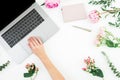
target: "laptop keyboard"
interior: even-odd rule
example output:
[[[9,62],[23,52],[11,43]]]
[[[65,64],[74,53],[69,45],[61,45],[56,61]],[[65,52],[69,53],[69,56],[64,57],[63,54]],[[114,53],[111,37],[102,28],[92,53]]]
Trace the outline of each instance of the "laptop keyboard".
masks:
[[[3,34],[2,35],[3,38],[8,44],[11,48],[16,44],[22,39],[29,33],[44,21],[44,20],[40,15],[34,8],[32,11],[31,11],[18,22]]]

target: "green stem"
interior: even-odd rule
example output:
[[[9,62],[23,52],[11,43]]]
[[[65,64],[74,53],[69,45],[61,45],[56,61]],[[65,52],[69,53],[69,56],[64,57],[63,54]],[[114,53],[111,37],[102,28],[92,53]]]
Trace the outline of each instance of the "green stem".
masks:
[[[10,63],[9,59],[7,62],[0,66],[0,71],[1,71],[5,68],[10,64]]]
[[[37,78],[37,73],[38,73],[37,71],[33,79],[34,80],[35,80],[36,76]]]
[[[30,80],[32,80],[32,77],[30,77]]]
[[[112,9],[114,10],[105,10],[110,13],[115,13],[120,11],[120,8],[116,10]]]
[[[105,13],[110,13],[106,11],[102,12],[101,11],[100,15],[107,14]]]
[[[106,30],[105,29],[106,35],[107,36],[113,36],[111,37],[115,38],[113,34],[110,32]]]
[[[120,71],[116,70],[118,69],[116,68],[115,67],[110,61],[108,58],[109,57],[105,54],[106,53],[102,51],[101,53],[105,56],[106,56],[107,60],[108,60],[109,66],[113,72],[116,76],[116,77],[120,78]]]
[[[109,64],[110,62],[110,61],[108,57],[104,51],[100,52],[105,56],[108,62]]]

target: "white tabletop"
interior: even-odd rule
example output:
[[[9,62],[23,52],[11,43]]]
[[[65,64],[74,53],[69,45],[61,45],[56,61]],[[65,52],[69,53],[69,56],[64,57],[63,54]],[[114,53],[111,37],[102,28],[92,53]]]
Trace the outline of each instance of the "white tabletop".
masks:
[[[108,65],[105,58],[101,53],[102,50],[108,53],[108,55],[111,60],[118,69],[119,70],[120,70],[119,67],[120,63],[118,63],[119,57],[120,49],[116,48],[117,49],[104,47],[99,47],[99,48],[94,45],[94,41],[99,27],[106,25],[106,23],[104,23],[104,20],[102,20],[98,23],[94,24],[90,23],[89,20],[83,20],[66,23],[63,22],[63,18],[61,12],[61,6],[68,4],[78,3],[82,3],[81,2],[85,4],[87,12],[96,8],[87,4],[87,0],[82,1],[78,0],[64,0],[66,1],[61,1],[61,5],[59,7],[52,9],[48,9],[45,7],[44,6],[42,7],[46,12],[52,19],[60,28],[59,32],[58,32],[46,42],[44,43],[45,49],[47,53],[48,56],[53,63],[65,77],[65,80],[102,80],[101,78],[95,77],[90,74],[83,71],[82,68],[85,67],[84,60],[86,58],[89,56],[92,58],[94,58],[96,62],[96,65],[100,67],[103,71],[105,76],[105,80],[118,80],[108,66]],[[25,65],[28,63],[35,63],[39,68],[39,72],[37,77],[36,80],[52,80],[48,73],[46,69],[40,60],[33,54],[22,63],[20,64],[15,64],[11,62],[9,66],[1,72],[0,73],[0,80],[29,80],[29,78],[27,79],[23,77],[23,73],[26,72]],[[0,63],[4,63],[5,61],[10,60],[10,58],[2,47],[0,47]],[[93,32],[88,32],[83,30],[72,27],[72,25],[75,25],[91,29],[92,31]],[[40,0],[38,0],[37,1],[40,5]]]

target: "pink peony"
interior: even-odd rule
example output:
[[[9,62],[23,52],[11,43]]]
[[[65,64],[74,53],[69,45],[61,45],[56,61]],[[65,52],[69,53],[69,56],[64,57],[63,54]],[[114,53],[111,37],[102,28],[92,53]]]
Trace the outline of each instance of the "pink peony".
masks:
[[[91,22],[95,23],[99,21],[100,17],[100,13],[96,10],[94,10],[90,12],[88,16],[91,21]]]
[[[48,8],[53,8],[58,7],[58,6],[60,2],[60,0],[45,0],[45,6]]]

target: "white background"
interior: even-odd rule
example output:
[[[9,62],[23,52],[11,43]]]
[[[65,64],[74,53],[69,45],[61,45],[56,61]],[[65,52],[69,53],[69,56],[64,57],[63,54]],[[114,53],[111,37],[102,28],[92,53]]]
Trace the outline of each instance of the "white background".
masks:
[[[63,19],[61,11],[61,7],[65,5],[67,5],[79,3],[83,3],[85,4],[87,15],[88,13],[88,12],[95,9],[99,9],[98,7],[94,6],[88,5],[88,0],[64,0],[63,2],[62,0],[59,6],[59,7],[52,9],[48,9],[45,7],[44,6],[42,7],[46,12],[60,28],[60,31],[52,37],[46,42],[44,43],[45,49],[47,53],[48,56],[53,63],[65,77],[65,80],[102,80],[101,78],[95,77],[88,73],[83,71],[82,68],[85,67],[84,60],[86,58],[89,56],[94,59],[95,59],[96,65],[102,69],[105,77],[105,80],[118,80],[118,79],[113,73],[108,66],[106,59],[101,53],[101,51],[105,51],[118,70],[120,71],[120,69],[119,64],[120,66],[119,59],[120,49],[116,48],[117,49],[104,47],[99,47],[99,48],[95,46],[94,41],[99,28],[104,26],[106,27],[114,33],[117,34],[119,34],[119,29],[108,27],[107,22],[105,19],[101,19],[99,23],[94,24],[90,23],[89,19],[77,21],[66,23],[63,22]],[[33,54],[22,63],[20,64],[16,64],[12,62],[10,64],[7,68],[0,72],[0,80],[30,80],[29,78],[27,79],[23,77],[23,73],[27,71],[24,66],[28,63],[35,63],[39,68],[39,72],[37,77],[36,80],[52,80],[41,61]],[[0,64],[4,63],[8,60],[11,60],[5,51],[1,46],[0,49]],[[88,32],[83,30],[72,27],[72,25],[76,25],[78,26],[87,28],[92,30],[92,32]],[[36,1],[40,4],[44,1],[42,0],[38,0]]]

